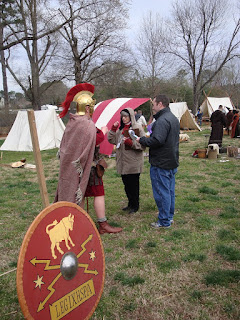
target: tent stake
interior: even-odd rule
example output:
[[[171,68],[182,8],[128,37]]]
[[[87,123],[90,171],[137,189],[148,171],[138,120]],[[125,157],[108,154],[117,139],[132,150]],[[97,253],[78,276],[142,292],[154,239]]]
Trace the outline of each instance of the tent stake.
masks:
[[[30,129],[31,136],[32,140],[33,150],[36,166],[41,195],[43,207],[45,208],[45,207],[49,206],[49,201],[45,178],[44,173],[41,156],[38,139],[36,125],[35,119],[34,110],[27,110]]]

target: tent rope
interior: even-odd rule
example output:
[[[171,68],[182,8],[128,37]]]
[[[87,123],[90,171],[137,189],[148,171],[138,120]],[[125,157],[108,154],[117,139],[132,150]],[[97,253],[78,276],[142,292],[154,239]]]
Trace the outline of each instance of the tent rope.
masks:
[[[15,268],[13,269],[8,271],[4,273],[0,274],[0,278],[1,277],[5,275],[8,274],[17,270],[17,268]]]

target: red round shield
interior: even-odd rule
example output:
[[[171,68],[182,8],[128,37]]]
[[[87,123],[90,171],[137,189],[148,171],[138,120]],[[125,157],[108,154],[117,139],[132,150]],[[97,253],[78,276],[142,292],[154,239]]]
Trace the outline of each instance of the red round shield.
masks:
[[[27,319],[65,319],[89,319],[95,310],[99,301],[103,290],[105,274],[105,266],[104,253],[101,239],[94,223],[87,213],[80,207],[74,203],[66,202],[57,202],[44,209],[35,219],[29,228],[24,238],[19,255],[17,270],[17,291],[20,305],[24,315]]]

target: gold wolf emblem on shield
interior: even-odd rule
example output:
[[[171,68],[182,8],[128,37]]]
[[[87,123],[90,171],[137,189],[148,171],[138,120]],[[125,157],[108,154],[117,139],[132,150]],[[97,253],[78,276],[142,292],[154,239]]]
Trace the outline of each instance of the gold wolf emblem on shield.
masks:
[[[60,242],[65,241],[66,247],[70,250],[69,242],[74,247],[75,245],[72,240],[68,232],[73,230],[74,219],[74,215],[70,214],[66,217],[65,217],[59,222],[55,219],[54,222],[50,224],[46,227],[46,232],[49,236],[51,243],[51,250],[52,256],[55,260],[57,257],[55,254],[55,246],[59,252],[63,255],[64,253],[60,247]],[[49,228],[54,227],[51,229]]]

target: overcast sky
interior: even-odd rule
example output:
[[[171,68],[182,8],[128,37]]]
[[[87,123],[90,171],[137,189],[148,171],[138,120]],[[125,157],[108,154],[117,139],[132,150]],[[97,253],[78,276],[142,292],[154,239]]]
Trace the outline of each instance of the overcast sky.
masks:
[[[131,22],[134,23],[138,24],[141,20],[142,16],[146,13],[150,11],[158,13],[163,17],[169,14],[170,13],[172,0],[132,0],[132,4],[129,13]]]
[[[133,33],[137,32],[138,28],[141,24],[142,19],[144,15],[151,11],[153,14],[158,13],[159,13],[160,17],[167,17],[170,13],[172,0],[132,0],[132,3],[130,7],[129,14],[130,21],[129,22],[129,26]]]
[[[163,17],[169,15],[170,11],[171,5],[172,0],[132,0],[130,5],[129,16],[129,29],[127,32],[130,38],[134,38],[138,30],[138,28],[141,24],[141,21],[144,15],[145,15],[150,11],[153,13],[157,12],[158,13]],[[8,83],[9,91],[21,91],[20,86],[16,85],[15,81],[11,79],[10,74],[8,77]],[[2,75],[0,72],[0,90],[3,90],[2,83]]]

